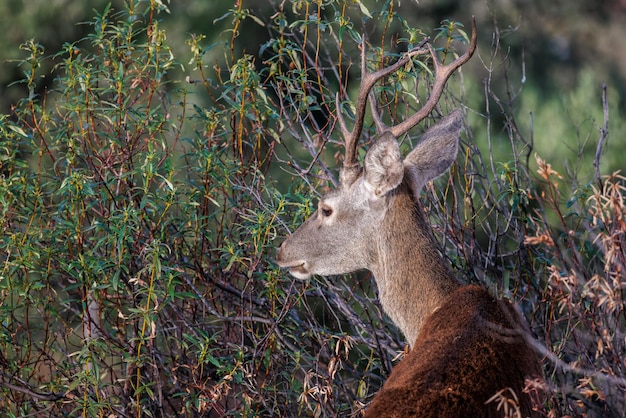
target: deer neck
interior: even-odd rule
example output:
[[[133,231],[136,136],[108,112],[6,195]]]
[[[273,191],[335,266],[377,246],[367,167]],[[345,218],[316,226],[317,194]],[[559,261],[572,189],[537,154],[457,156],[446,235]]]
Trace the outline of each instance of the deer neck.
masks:
[[[443,302],[460,284],[454,276],[446,261],[439,252],[439,247],[433,236],[432,230],[425,218],[421,206],[413,197],[406,186],[401,186],[396,194],[390,197],[389,207],[377,243],[377,262],[372,270],[377,283],[381,304],[387,313],[404,334],[409,344],[413,345],[424,320],[438,308]]]

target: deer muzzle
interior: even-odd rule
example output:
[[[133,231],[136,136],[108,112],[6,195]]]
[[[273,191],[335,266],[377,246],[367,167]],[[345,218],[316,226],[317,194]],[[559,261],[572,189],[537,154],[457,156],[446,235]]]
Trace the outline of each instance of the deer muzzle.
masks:
[[[276,260],[279,267],[283,268],[288,270],[291,275],[296,278],[302,280],[306,280],[310,278],[312,274],[309,271],[308,263],[304,260],[290,260],[285,249],[285,240],[279,247]]]

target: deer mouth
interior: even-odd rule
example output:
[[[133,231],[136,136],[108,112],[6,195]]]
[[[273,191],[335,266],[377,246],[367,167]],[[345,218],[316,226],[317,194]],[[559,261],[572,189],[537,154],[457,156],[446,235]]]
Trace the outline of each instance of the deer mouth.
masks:
[[[305,280],[311,277],[310,267],[309,263],[305,260],[296,258],[285,254],[285,242],[283,242],[280,247],[278,251],[276,259],[278,266],[284,269],[287,269],[292,276],[296,278],[301,280]]]
[[[301,280],[305,280],[311,277],[311,274],[308,269],[306,261],[299,261],[292,263],[285,264],[285,263],[278,262],[280,267],[288,270],[290,274],[296,278]]]
[[[303,265],[297,266],[298,267],[293,267],[288,270],[291,275],[297,279],[302,280],[308,280],[312,275],[305,267],[304,263]]]
[[[307,273],[307,271],[305,267],[305,263],[302,263],[302,264],[295,266],[293,266],[289,268],[289,272],[292,274],[295,273],[299,274],[303,274]]]

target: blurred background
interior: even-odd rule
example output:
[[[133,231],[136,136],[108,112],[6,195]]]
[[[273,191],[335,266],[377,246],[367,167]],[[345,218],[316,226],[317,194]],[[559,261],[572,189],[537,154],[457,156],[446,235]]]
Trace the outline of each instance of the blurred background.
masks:
[[[470,107],[481,109],[485,94],[481,80],[504,77],[501,66],[507,66],[507,80],[494,85],[510,85],[517,96],[512,110],[524,125],[520,127],[528,136],[533,137],[537,151],[547,159],[562,162],[561,169],[572,170],[579,165],[585,179],[592,173],[584,171],[596,149],[591,138],[596,138],[602,119],[601,86],[606,82],[611,116],[609,138],[616,150],[625,145],[623,117],[626,112],[626,58],[622,44],[626,38],[626,0],[556,0],[548,2],[537,0],[405,0],[394,10],[413,27],[423,28],[425,32],[438,26],[444,18],[464,22],[469,31],[470,16],[475,15],[479,29],[479,57],[472,60],[464,71],[470,71],[472,83],[468,85],[466,103]],[[78,41],[90,30],[90,26],[80,23],[90,21],[96,11],[104,8],[108,1],[77,2],[66,0],[6,0],[0,4],[0,64],[0,112],[8,113],[12,104],[25,93],[19,86],[10,85],[23,76],[15,61],[25,56],[17,46],[32,38],[42,44],[49,55],[54,55],[65,43]],[[170,11],[159,16],[168,35],[168,42],[175,54],[188,50],[185,41],[191,33],[205,34],[208,43],[225,41],[224,31],[229,28],[231,18],[223,18],[234,3],[229,2],[181,0],[165,4]],[[235,55],[250,54],[258,57],[261,46],[272,36],[258,21],[259,25],[250,25],[236,38]],[[269,19],[279,2],[260,0],[243,0],[243,7],[253,10],[257,17]],[[605,172],[611,172],[624,166],[620,153],[603,156],[602,164]],[[496,38],[505,52],[506,62],[492,62],[490,58]],[[49,68],[39,85],[42,90],[49,86],[54,77],[54,68]],[[371,32],[381,29],[360,21],[360,17],[354,16],[356,30],[361,24]],[[375,0],[363,0],[363,6],[376,9]],[[219,54],[211,57],[217,64],[225,58]],[[112,1],[113,7],[121,7],[121,2]]]

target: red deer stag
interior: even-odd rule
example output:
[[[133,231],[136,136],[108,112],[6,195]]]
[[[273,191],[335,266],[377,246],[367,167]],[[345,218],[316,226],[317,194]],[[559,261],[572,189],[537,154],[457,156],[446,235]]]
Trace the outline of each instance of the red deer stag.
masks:
[[[495,299],[479,286],[461,286],[438,251],[438,246],[418,200],[419,192],[425,184],[448,170],[456,158],[462,122],[461,110],[454,111],[430,128],[416,147],[402,160],[397,139],[422,120],[434,109],[451,74],[471,58],[476,48],[476,27],[473,21],[469,51],[447,65],[443,65],[430,45],[409,52],[394,65],[374,73],[366,71],[364,43],[361,60],[362,79],[356,106],[355,127],[349,132],[337,105],[337,115],[345,140],[345,157],[340,175],[340,187],[322,197],[316,212],[282,243],[277,255],[277,263],[299,279],[307,279],[313,275],[337,275],[366,269],[373,273],[383,308],[403,333],[413,348],[395,368],[366,411],[366,417],[489,417],[502,415],[490,398],[499,393],[513,392],[518,398],[519,411],[525,418],[534,414],[529,396],[523,392],[525,377],[541,376],[539,360],[526,341],[527,325],[508,302]],[[376,82],[406,64],[411,58],[428,51],[433,59],[435,81],[429,98],[420,110],[398,125],[386,128],[376,111],[372,111],[380,136],[366,154],[362,169],[356,159],[357,143],[362,130],[369,92]]]

